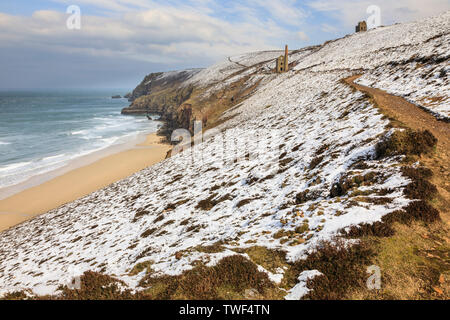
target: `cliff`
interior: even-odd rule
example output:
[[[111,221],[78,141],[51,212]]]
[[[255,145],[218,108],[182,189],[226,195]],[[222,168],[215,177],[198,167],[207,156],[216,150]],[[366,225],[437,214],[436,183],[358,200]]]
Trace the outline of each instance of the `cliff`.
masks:
[[[186,85],[185,82],[202,70],[200,69],[189,69],[189,70],[166,72],[154,73],[147,75],[144,79],[134,90],[130,95],[128,100],[133,103],[128,107],[123,109],[121,114],[158,114],[165,123],[159,132],[160,135],[165,136],[169,139],[170,133],[176,128],[185,128],[189,129],[191,114],[187,120],[186,115],[180,106],[191,97],[194,89],[193,85]]]
[[[275,51],[252,53],[252,66],[247,67],[243,64],[228,60],[225,65],[219,64],[206,70],[196,69],[148,74],[130,95],[131,106],[122,109],[122,114],[158,114],[165,123],[157,133],[170,141],[170,136],[173,130],[181,128],[189,130],[193,134],[193,121],[202,119],[204,127],[211,128],[223,122],[220,118],[225,111],[248,98],[260,83],[259,72],[268,72],[271,68],[265,64],[271,64],[273,59],[279,52]],[[225,78],[216,80],[217,72]]]
[[[139,114],[146,113],[149,108],[150,112],[161,113],[166,109],[174,105],[178,105],[184,100],[188,99],[192,91],[191,89],[181,85],[195,74],[201,71],[201,69],[189,69],[189,70],[166,72],[152,73],[146,76],[142,82],[137,86],[129,96],[128,100],[133,103],[128,107],[122,110],[122,114]]]

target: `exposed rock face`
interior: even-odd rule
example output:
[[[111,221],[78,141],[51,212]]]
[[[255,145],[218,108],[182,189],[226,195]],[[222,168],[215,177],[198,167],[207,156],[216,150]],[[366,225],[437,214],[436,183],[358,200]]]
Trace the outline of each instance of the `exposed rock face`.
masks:
[[[123,109],[121,114],[143,114],[150,113],[159,114],[165,123],[159,133],[164,136],[169,137],[173,130],[179,128],[191,129],[192,111],[192,105],[183,103],[190,99],[194,89],[193,85],[187,85],[184,83],[202,69],[192,69],[190,70],[178,71],[162,73],[153,73],[147,76],[135,90],[129,95],[129,99],[133,103],[128,107]]]
[[[157,82],[153,83],[153,80],[157,79],[159,77],[164,74],[161,72],[157,73],[152,73],[146,76],[140,84],[131,92],[129,97],[128,98],[130,102],[132,102],[138,98],[145,95],[150,94],[152,88],[156,83]]]
[[[170,137],[173,131],[180,128],[186,129],[193,132],[193,110],[191,104],[186,103],[175,109],[168,109],[161,119],[165,122],[163,126],[160,129],[158,133],[166,137],[168,141],[170,141]]]
[[[182,87],[178,85],[168,84],[167,85],[153,89],[149,94],[141,96],[133,101],[133,102],[129,107],[122,110],[122,114],[146,114],[146,112],[160,114],[162,116],[168,112],[170,112],[177,108],[185,101],[189,98],[193,90],[193,86],[186,87]]]
[[[175,88],[179,86],[183,83],[202,70],[203,69],[189,69],[189,70],[166,72],[152,73],[146,76],[142,82],[135,88],[133,92],[129,94],[127,98],[132,102],[141,97],[147,95],[151,95],[157,92],[167,89],[171,88]],[[132,108],[133,104],[129,107]]]

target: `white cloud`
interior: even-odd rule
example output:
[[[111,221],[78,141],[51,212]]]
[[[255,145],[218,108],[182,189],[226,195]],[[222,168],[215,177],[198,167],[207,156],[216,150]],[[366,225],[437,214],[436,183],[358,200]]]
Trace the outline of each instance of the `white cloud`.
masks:
[[[142,73],[190,67],[205,67],[229,56],[251,51],[280,49],[280,39],[287,39],[295,32],[289,32],[283,24],[298,25],[302,23],[304,16],[303,11],[297,7],[294,0],[287,0],[283,6],[282,1],[250,0],[246,2],[235,2],[225,3],[214,0],[172,0],[163,2],[140,0],[77,0],[76,4],[81,7],[81,30],[67,30],[66,21],[69,15],[64,11],[39,10],[28,16],[0,13],[0,60],[16,60],[8,64],[17,68],[3,68],[0,78],[0,86],[10,86],[10,79],[27,78],[32,79],[31,72],[42,79],[49,78],[57,72],[48,57],[54,57],[56,63],[68,65],[75,64],[88,66],[105,65],[109,60],[112,69],[118,69],[117,63],[135,69],[141,65]],[[26,52],[28,68],[24,66],[23,59],[17,52]],[[68,6],[74,4],[72,0],[52,0]]]
[[[37,11],[30,17],[1,14],[0,25],[4,26],[0,39],[7,40],[8,44],[0,43],[0,47],[4,45],[18,44],[20,42],[45,44],[49,50],[53,47],[86,48],[86,52],[131,52],[131,57],[145,58],[147,48],[156,48],[157,52],[148,52],[149,56],[160,53],[173,54],[167,60],[173,61],[177,55],[182,56],[185,52],[178,52],[181,42],[185,51],[187,43],[203,44],[203,51],[196,54],[203,60],[217,60],[229,55],[250,51],[276,48],[279,39],[288,37],[289,32],[276,21],[281,19],[283,23],[298,25],[302,23],[306,15],[294,0],[249,0],[243,3],[235,2],[225,4],[210,0],[171,1],[163,2],[140,0],[78,0],[77,4],[82,7],[82,30],[65,30],[65,20],[68,16],[64,12],[48,11]],[[83,5],[101,9],[107,15],[97,16],[84,14]],[[221,12],[237,16],[232,21],[222,16]],[[69,5],[73,4],[73,0],[52,0]],[[216,48],[221,47],[220,53]],[[172,49],[167,51],[164,47]]]
[[[450,0],[398,0],[394,1],[390,0],[341,0],[337,1],[333,0],[313,0],[308,2],[308,6],[315,10],[328,13],[343,25],[347,27],[354,25],[359,21],[369,16],[366,12],[367,8],[372,5],[376,5],[380,7],[381,11],[381,23],[385,25],[401,22],[414,21],[426,17],[438,14],[450,9]]]
[[[299,7],[296,0],[253,0],[253,2],[266,9],[274,18],[287,24],[293,25],[295,26],[303,23],[307,15],[305,11]]]
[[[39,10],[28,16],[0,13],[0,60],[16,62],[1,65],[0,86],[14,76],[28,78],[30,70],[43,69],[41,78],[48,77],[55,71],[48,57],[57,57],[59,63],[70,64],[74,62],[88,66],[104,65],[108,62],[113,63],[110,68],[118,68],[117,64],[140,70],[145,73],[176,68],[207,66],[228,56],[251,51],[278,49],[287,42],[301,46],[312,39],[316,42],[330,39],[325,33],[339,34],[346,30],[352,30],[355,23],[367,16],[366,9],[369,4],[378,4],[382,10],[382,23],[410,20],[438,13],[449,9],[449,0],[430,0],[426,2],[417,0],[380,1],[352,0],[309,0],[305,2],[297,0],[252,0],[223,2],[216,0],[169,0],[165,1],[139,0],[78,0],[74,3],[81,7],[81,30],[67,30],[66,19],[70,16],[64,11]],[[314,11],[319,11],[330,20],[315,24]],[[26,54],[29,67],[25,67],[20,71],[24,59],[17,52]],[[73,0],[52,0],[68,6],[74,4]],[[17,66],[6,75],[5,68],[13,65]],[[46,67],[40,61],[47,61]]]
[[[330,33],[336,33],[340,30],[335,26],[333,26],[329,24],[324,23],[322,24],[321,25],[321,29],[323,32]]]
[[[267,48],[272,50],[271,40],[287,32],[273,24],[239,22],[231,23],[193,11],[189,11],[172,8],[161,8],[144,11],[131,11],[118,18],[91,16],[82,16],[82,30],[67,30],[66,25],[67,14],[53,11],[37,11],[31,17],[13,16],[0,13],[0,25],[2,29],[0,36],[0,46],[6,46],[24,44],[40,46],[44,46],[49,50],[75,50],[80,53],[104,55],[117,54],[127,53],[129,57],[147,61],[160,54],[159,60],[166,59],[167,63],[171,63],[175,60],[183,61],[188,54],[192,59],[199,58],[210,60],[216,60],[228,55]]]
[[[301,31],[297,32],[298,39],[299,38],[301,39],[299,40],[305,41],[309,41],[309,37],[305,32]]]

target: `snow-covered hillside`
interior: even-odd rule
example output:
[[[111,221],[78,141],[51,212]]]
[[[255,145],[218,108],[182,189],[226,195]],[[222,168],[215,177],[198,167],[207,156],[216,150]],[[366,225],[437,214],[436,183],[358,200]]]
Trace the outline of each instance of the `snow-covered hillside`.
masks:
[[[31,289],[37,294],[55,293],[57,287],[88,270],[100,271],[117,277],[135,289],[146,271],[130,277],[129,272],[139,262],[152,261],[152,269],[158,274],[177,275],[190,268],[200,260],[211,266],[225,256],[237,254],[233,249],[258,246],[285,250],[290,261],[301,259],[321,240],[333,238],[340,229],[366,222],[377,222],[385,215],[410,203],[403,195],[403,187],[410,182],[401,175],[398,164],[400,157],[375,160],[374,145],[389,132],[387,121],[363,94],[354,91],[340,80],[359,72],[367,74],[360,81],[369,84],[377,78],[376,85],[385,90],[407,96],[420,105],[426,97],[446,96],[428,107],[437,112],[448,113],[449,73],[434,81],[415,80],[419,71],[410,64],[394,66],[391,61],[404,61],[414,57],[444,56],[448,50],[450,12],[440,16],[415,23],[385,27],[291,53],[290,61],[296,64],[293,71],[278,75],[271,73],[275,59],[281,52],[264,52],[238,56],[195,74],[187,82],[204,88],[210,94],[248,76],[248,83],[262,82],[250,97],[224,114],[229,120],[207,133],[203,143],[117,183],[0,234],[0,294],[23,289]],[[333,185],[343,177],[350,178],[356,176],[363,177],[364,181],[357,190],[362,192],[335,196],[329,195]],[[225,249],[218,253],[201,252],[195,248],[211,245],[221,240]],[[431,59],[424,68],[448,68],[448,59],[434,66]],[[283,269],[273,273],[267,271],[275,283],[283,278]],[[401,77],[404,85],[396,86],[392,77]],[[292,232],[302,226],[302,231]]]

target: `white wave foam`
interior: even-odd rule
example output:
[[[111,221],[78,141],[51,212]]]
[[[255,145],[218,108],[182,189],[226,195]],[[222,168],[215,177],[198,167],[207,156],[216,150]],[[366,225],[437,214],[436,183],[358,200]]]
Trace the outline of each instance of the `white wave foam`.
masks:
[[[41,160],[44,162],[51,160],[59,159],[64,157],[68,154],[63,153],[63,154],[52,156],[46,157]]]
[[[73,138],[82,139],[86,141],[81,143],[76,141],[73,145],[71,143],[61,144],[61,154],[45,155],[45,154],[25,162],[25,161],[9,164],[5,166],[0,166],[0,188],[13,186],[24,182],[30,178],[56,170],[61,168],[78,158],[100,151],[113,146],[129,142],[141,134],[148,132],[156,131],[157,128],[156,123],[150,122],[146,119],[142,119],[131,117],[126,118],[116,117],[100,117],[93,118],[97,121],[90,122],[91,128],[74,128],[66,131],[59,137],[66,137],[70,136]],[[6,142],[0,142],[0,144],[6,144]]]
[[[74,135],[83,135],[89,132],[88,130],[80,130],[78,131],[73,131],[69,134]]]
[[[20,163],[15,163],[8,165],[5,166],[0,168],[0,172],[5,172],[9,171],[26,166],[27,165],[31,164],[31,162],[18,162]]]

